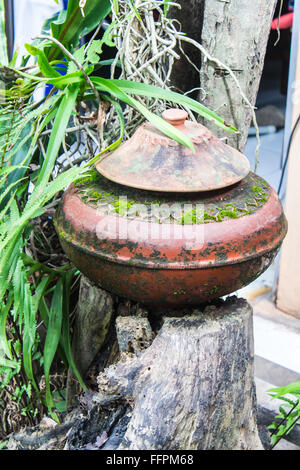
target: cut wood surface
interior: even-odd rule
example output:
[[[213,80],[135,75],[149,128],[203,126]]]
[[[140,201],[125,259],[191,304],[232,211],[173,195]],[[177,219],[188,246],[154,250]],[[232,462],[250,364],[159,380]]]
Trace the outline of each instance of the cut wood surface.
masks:
[[[255,417],[255,392],[253,378],[253,357],[252,308],[244,300],[236,300],[218,308],[212,308],[208,313],[185,316],[181,318],[165,318],[164,324],[151,345],[138,357],[110,367],[98,378],[100,393],[104,396],[117,394],[133,404],[132,415],[120,448],[125,449],[191,449],[245,449],[262,448],[257,432]]]

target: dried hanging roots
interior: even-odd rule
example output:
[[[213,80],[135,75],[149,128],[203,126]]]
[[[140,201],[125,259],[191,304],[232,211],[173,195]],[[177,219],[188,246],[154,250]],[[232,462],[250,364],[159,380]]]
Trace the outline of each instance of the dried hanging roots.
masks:
[[[243,104],[250,108],[257,138],[256,161],[256,167],[258,162],[258,153],[260,145],[259,132],[256,120],[255,107],[251,105],[234,72],[225,64],[213,56],[199,43],[195,40],[190,38],[181,32],[179,22],[167,17],[164,13],[165,1],[150,0],[146,1],[140,0],[135,1],[135,11],[127,0],[119,0],[118,14],[113,10],[114,31],[116,38],[117,53],[111,69],[111,78],[134,80],[158,86],[165,89],[171,89],[170,80],[174,62],[184,56],[200,75],[200,70],[185,53],[182,46],[184,42],[191,44],[201,52],[204,62],[208,60],[220,68],[226,70],[233,80],[240,94]],[[126,121],[126,137],[129,137],[143,120],[139,114],[131,108],[127,107],[124,113]],[[119,128],[116,117],[112,111],[106,115],[106,122],[108,130],[106,134],[106,143],[117,137]],[[165,101],[157,99],[139,98],[152,112],[160,113],[166,106]],[[179,4],[175,2],[167,2],[168,7],[180,8]],[[200,86],[197,88],[204,99],[207,93]],[[193,114],[187,109],[191,119],[195,120]],[[121,64],[121,71],[117,66],[118,60]],[[187,91],[187,94],[195,90]]]
[[[135,0],[134,3],[127,0],[118,0],[118,12],[112,11],[113,34],[116,45],[116,54],[111,69],[111,78],[126,79],[158,86],[164,89],[173,89],[170,81],[174,62],[183,56],[199,74],[199,99],[205,99],[206,93],[200,86],[200,69],[185,53],[182,47],[184,43],[189,43],[201,52],[204,62],[209,61],[227,72],[233,80],[241,96],[241,100],[244,105],[250,108],[257,138],[256,166],[258,162],[258,153],[260,144],[258,127],[256,122],[255,107],[251,105],[235,74],[228,66],[209,54],[207,50],[199,43],[181,32],[179,22],[165,15],[165,7],[180,8],[179,4],[173,1],[151,0]],[[74,117],[74,125],[67,129],[65,138],[63,142],[64,154],[59,157],[56,169],[58,173],[89,159],[104,149],[119,137],[120,125],[117,114],[112,107],[109,111],[105,110],[105,116],[101,116],[101,127],[99,123],[98,110],[89,109],[83,102]],[[125,137],[129,138],[144,119],[137,111],[127,105],[123,110],[125,121]],[[159,114],[167,107],[173,105],[162,100],[145,97],[135,97],[151,111]],[[76,144],[69,145],[66,137],[71,134],[76,134]],[[187,109],[191,120],[196,120],[192,112]],[[39,146],[43,153],[43,146],[40,139]],[[45,131],[42,136],[51,131]],[[97,32],[101,29],[99,24]],[[191,93],[194,89],[185,93]]]

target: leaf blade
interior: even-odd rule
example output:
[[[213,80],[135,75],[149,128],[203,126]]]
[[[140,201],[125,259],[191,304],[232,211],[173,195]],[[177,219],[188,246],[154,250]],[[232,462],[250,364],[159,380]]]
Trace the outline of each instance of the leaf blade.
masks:
[[[191,140],[187,135],[180,131],[170,124],[163,119],[149,111],[146,107],[136,100],[132,98],[122,91],[119,87],[114,84],[112,80],[103,79],[100,77],[91,77],[91,79],[94,84],[99,90],[108,92],[118,99],[128,104],[136,109],[151,123],[157,128],[163,132],[169,137],[175,140],[189,148],[195,152],[193,144]]]
[[[50,387],[50,369],[56,353],[61,335],[62,317],[63,313],[62,311],[63,303],[62,305],[63,286],[62,279],[59,279],[54,290],[49,315],[49,319],[46,337],[45,341],[43,359],[44,357],[44,370],[46,385],[46,404],[51,415],[57,420],[57,416],[52,412],[55,406]]]
[[[140,96],[146,96],[160,98],[188,107],[206,119],[215,121],[218,126],[230,132],[238,132],[235,127],[225,123],[224,119],[223,119],[215,113],[196,101],[184,95],[170,91],[170,90],[161,89],[152,85],[148,85],[143,83],[129,81],[125,80],[111,79],[111,82],[115,84],[123,91],[130,94],[134,94]]]

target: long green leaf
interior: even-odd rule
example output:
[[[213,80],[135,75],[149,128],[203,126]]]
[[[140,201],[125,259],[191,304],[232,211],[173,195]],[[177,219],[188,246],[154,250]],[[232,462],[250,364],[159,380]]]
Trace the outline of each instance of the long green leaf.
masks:
[[[119,12],[119,0],[112,0],[113,8],[116,14],[117,16]]]
[[[31,382],[39,398],[41,399],[40,391],[35,379],[34,374],[32,360],[32,350],[36,340],[36,331],[37,327],[36,320],[36,312],[33,307],[31,302],[32,298],[29,284],[26,278],[25,272],[23,272],[23,276],[22,280],[21,287],[23,291],[22,301],[20,303],[20,309],[24,309],[24,317],[23,324],[24,322],[23,337],[23,359],[24,369],[28,378]],[[23,312],[20,312],[21,317]]]
[[[42,297],[40,301],[39,307],[39,311],[42,319],[44,323],[46,330],[48,327],[50,314],[44,297]],[[68,367],[68,360],[66,356],[65,352],[62,346],[61,345],[62,339],[60,339],[60,343],[57,349],[57,352],[59,356],[63,362],[66,368]]]
[[[70,308],[69,310],[70,302],[70,294],[71,284],[74,274],[74,270],[70,270],[65,276],[64,284],[63,297],[63,313],[62,328],[61,343],[63,348],[69,364],[78,380],[83,390],[86,392],[87,388],[79,372],[73,359],[71,348],[70,335],[70,327],[69,322]]]
[[[141,96],[145,96],[158,98],[176,103],[183,106],[186,106],[208,120],[213,120],[220,127],[229,132],[237,132],[237,129],[233,126],[228,124],[219,116],[215,113],[196,101],[184,95],[174,92],[156,87],[155,86],[126,80],[111,79],[110,81],[120,88],[123,91],[130,94]]]
[[[12,355],[10,346],[8,341],[6,332],[7,320],[8,314],[13,302],[13,296],[11,293],[6,301],[6,305],[2,304],[0,307],[0,353],[4,354],[10,359],[12,359]]]
[[[68,74],[64,76],[60,76],[56,78],[50,78],[42,77],[30,74],[16,70],[19,75],[30,80],[34,82],[34,81],[46,84],[51,84],[57,88],[62,90],[66,87],[75,84],[80,85],[84,80],[83,76],[81,72],[73,72]]]
[[[49,320],[44,348],[44,369],[46,385],[46,403],[49,411],[56,421],[58,417],[52,412],[55,406],[51,392],[49,378],[51,365],[55,356],[61,335],[63,309],[62,311],[63,284],[62,279],[60,279],[57,284],[54,291],[49,314]]]
[[[6,236],[2,241],[0,238],[0,252],[4,250],[7,247],[5,254],[0,260],[0,274],[5,266],[10,264],[11,253],[13,249],[15,241],[19,238],[25,227],[31,219],[36,217],[44,212],[43,206],[59,191],[65,188],[87,169],[80,167],[74,167],[56,177],[53,181],[49,183],[44,187],[40,187],[39,190],[33,192],[21,215],[8,225]],[[0,284],[0,290],[1,288],[1,282]]]
[[[25,46],[28,52],[32,55],[37,57],[38,59],[38,65],[41,72],[45,77],[53,78],[60,77],[60,75],[49,63],[44,51],[35,46],[26,43]]]
[[[182,132],[177,129],[172,125],[167,122],[163,119],[149,111],[146,107],[136,100],[132,98],[125,93],[117,86],[110,80],[99,77],[91,77],[91,80],[100,91],[108,92],[116,98],[124,102],[138,110],[145,118],[157,128],[164,133],[169,137],[175,140],[189,148],[194,152],[194,147],[192,142],[190,138]]]
[[[87,34],[97,27],[102,20],[111,12],[111,4],[110,0],[87,0],[84,10],[84,17],[82,14],[78,0],[69,0],[67,11],[62,11],[58,19],[50,24],[53,37],[57,39],[67,48],[72,51],[78,44],[81,37]],[[61,51],[57,46],[53,46],[48,53],[49,60],[53,60],[61,55]]]
[[[294,393],[300,393],[300,381],[296,382],[294,382],[288,385],[283,387],[273,388],[268,390],[268,393],[272,392],[274,398],[279,398],[287,394]]]
[[[40,185],[42,181],[47,182],[51,173],[60,148],[71,114],[75,107],[76,101],[79,91],[79,87],[69,87],[69,88],[64,95],[57,111],[46,153],[46,157],[39,175],[35,190],[40,191]]]

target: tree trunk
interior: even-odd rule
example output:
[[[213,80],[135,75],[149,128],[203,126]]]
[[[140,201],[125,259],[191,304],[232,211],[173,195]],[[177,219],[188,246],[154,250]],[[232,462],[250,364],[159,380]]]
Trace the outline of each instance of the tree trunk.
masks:
[[[111,294],[93,286],[86,278],[82,276],[81,280],[79,300],[74,327],[72,346],[72,352],[75,363],[79,372],[85,381],[87,372],[96,356],[100,351],[105,342],[112,318],[113,314],[113,300]],[[73,373],[72,369],[69,369],[67,385],[67,408],[69,409],[77,405],[80,388],[79,384]]]
[[[253,352],[252,309],[245,300],[233,297],[225,301],[220,301],[202,311],[195,309],[165,312],[166,316],[160,319],[133,304],[127,310],[122,307],[116,320],[116,331],[120,352],[118,361],[101,372],[98,377],[99,392],[93,394],[89,392],[80,400],[81,406],[70,414],[62,425],[50,430],[43,427],[33,430],[24,430],[10,438],[8,447],[12,449],[44,448],[123,450],[155,450],[262,449],[256,423],[256,398],[253,374]],[[92,298],[97,303],[99,319],[105,317],[106,305],[97,295]],[[86,349],[86,344],[77,340],[77,349]],[[106,293],[99,289],[99,296],[106,298]]]
[[[231,68],[238,79],[241,87],[251,105],[255,105],[256,98],[262,72],[269,33],[277,0],[253,0],[249,3],[249,0],[179,0],[182,10],[172,9],[171,15],[175,15],[182,25],[182,31],[202,44],[209,54]],[[246,141],[251,120],[251,113],[249,107],[243,100],[235,82],[222,67],[211,61],[206,61],[202,54],[201,59],[200,80],[195,78],[195,73],[185,59],[176,64],[173,77],[175,87],[185,89],[201,86],[206,92],[206,96],[203,101],[202,92],[199,99],[202,103],[222,116],[226,121],[239,129],[239,135],[226,134],[230,145],[243,151]],[[220,137],[224,137],[224,131],[220,130],[211,122],[203,123]],[[191,53],[192,46],[185,46],[187,53]],[[195,64],[200,65],[198,60]]]
[[[138,357],[129,359],[125,362],[120,362],[104,371],[98,378],[101,399],[118,395],[122,399],[132,404],[131,418],[119,449],[134,450],[160,450],[247,449],[262,449],[256,426],[256,400],[253,376],[253,353],[252,310],[245,300],[229,300],[219,307],[210,307],[203,313],[199,312],[182,317],[167,317],[152,344]]]

